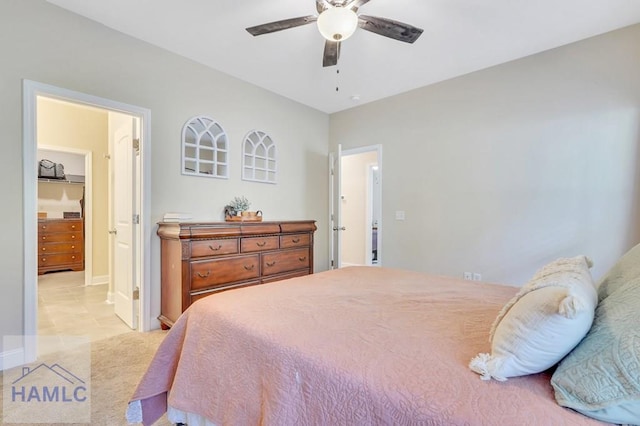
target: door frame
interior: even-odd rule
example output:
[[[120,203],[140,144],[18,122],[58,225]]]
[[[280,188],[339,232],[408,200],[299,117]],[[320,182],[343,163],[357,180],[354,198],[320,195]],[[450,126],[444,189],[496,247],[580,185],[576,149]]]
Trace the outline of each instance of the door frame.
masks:
[[[337,149],[337,153],[331,152],[329,154],[329,236],[329,269],[339,269],[341,266],[341,258],[340,254],[341,248],[341,233],[339,228],[341,228],[341,205],[339,201],[340,195],[341,184],[340,180],[341,176],[341,165],[342,145],[338,144]]]
[[[38,82],[24,79],[23,84],[23,195],[24,281],[24,357],[26,362],[36,359],[35,337],[37,333],[37,173],[36,157],[37,145],[37,97],[42,96],[129,114],[141,118],[140,152],[141,160],[141,179],[137,182],[142,198],[140,209],[140,225],[142,232],[142,240],[139,248],[141,261],[140,306],[139,331],[149,331],[151,326],[150,313],[150,264],[151,224],[150,219],[151,143],[151,113],[149,109]]]
[[[383,253],[382,248],[383,223],[382,212],[382,194],[383,176],[382,145],[378,144],[348,149],[343,149],[340,143],[337,153],[333,152],[329,154],[330,171],[330,179],[329,222],[331,225],[329,230],[330,234],[329,244],[330,248],[330,268],[332,269],[341,267],[341,236],[339,231],[333,231],[334,225],[341,228],[342,222],[340,204],[341,189],[342,181],[342,170],[341,163],[342,157],[370,152],[376,152],[377,154],[379,184],[375,196],[379,199],[378,212],[378,231],[377,238],[378,250],[377,263],[371,266],[382,266]],[[373,198],[373,193],[371,198],[367,200],[367,209],[369,209]],[[372,230],[370,229],[366,234],[368,239],[371,237]],[[364,242],[366,248],[368,242]]]

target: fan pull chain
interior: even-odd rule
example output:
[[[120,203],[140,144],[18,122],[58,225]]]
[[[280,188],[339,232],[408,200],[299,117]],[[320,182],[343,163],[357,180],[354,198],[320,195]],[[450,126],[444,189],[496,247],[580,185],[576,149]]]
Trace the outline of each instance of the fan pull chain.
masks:
[[[340,73],[339,69],[336,69],[336,92],[339,92],[339,73]]]

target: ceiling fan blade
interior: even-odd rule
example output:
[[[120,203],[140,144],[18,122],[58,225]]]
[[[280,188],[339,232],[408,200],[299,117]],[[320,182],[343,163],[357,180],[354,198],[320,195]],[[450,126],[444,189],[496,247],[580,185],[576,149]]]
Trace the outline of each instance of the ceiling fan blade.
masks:
[[[301,17],[282,20],[246,28],[247,31],[254,36],[275,32],[308,24],[316,21],[318,17],[311,15],[309,16]]]
[[[347,6],[348,7],[355,11],[357,11],[357,9],[370,1],[371,0],[354,0],[350,2],[349,2]]]
[[[323,67],[333,66],[337,64],[339,58],[340,50],[340,41],[331,41],[327,40],[325,43],[323,58]]]
[[[365,30],[384,36],[408,43],[413,43],[419,38],[423,31],[424,30],[405,23],[400,22],[389,19],[364,15],[359,15],[359,27]]]
[[[325,0],[316,0],[316,9],[318,13],[319,14],[326,10],[329,6],[327,4]]]

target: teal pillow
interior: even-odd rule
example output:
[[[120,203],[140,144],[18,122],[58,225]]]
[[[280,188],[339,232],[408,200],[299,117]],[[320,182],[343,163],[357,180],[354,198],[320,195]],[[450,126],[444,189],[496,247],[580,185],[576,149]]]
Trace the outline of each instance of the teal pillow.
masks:
[[[598,295],[600,301],[604,299],[610,294],[614,292],[617,288],[631,280],[633,280],[640,277],[640,244],[638,244],[621,257],[617,262],[598,283]]]
[[[623,282],[617,280],[614,287],[610,287],[606,297],[600,301],[596,309],[593,325],[587,335],[575,349],[561,361],[553,375],[551,381],[557,402],[562,406],[568,407],[594,418],[612,423],[633,424],[640,424],[640,277]]]

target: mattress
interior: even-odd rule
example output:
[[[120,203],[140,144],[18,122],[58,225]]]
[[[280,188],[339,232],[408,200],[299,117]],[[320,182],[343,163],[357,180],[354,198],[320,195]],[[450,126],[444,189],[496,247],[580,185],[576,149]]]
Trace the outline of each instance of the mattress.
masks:
[[[505,382],[483,381],[468,368],[468,363],[478,352],[489,352],[489,329],[499,310],[519,290],[515,287],[482,283],[395,269],[372,267],[348,267],[293,279],[223,292],[201,299],[184,312],[167,335],[131,399],[127,415],[129,420],[151,424],[170,407],[173,413],[187,413],[215,425],[493,425],[497,424],[540,425],[584,425],[598,422],[556,404],[550,382],[550,372],[509,379]]]

